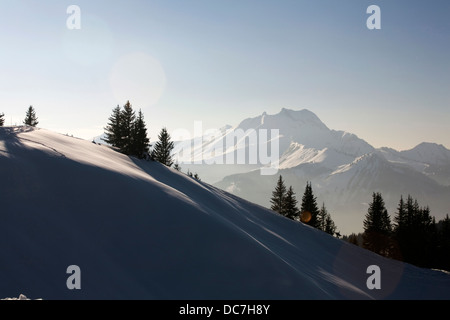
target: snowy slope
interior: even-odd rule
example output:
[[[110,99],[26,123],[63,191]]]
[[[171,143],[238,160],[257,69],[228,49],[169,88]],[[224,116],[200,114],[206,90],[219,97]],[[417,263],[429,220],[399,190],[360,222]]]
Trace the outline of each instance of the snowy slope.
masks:
[[[0,128],[0,250],[2,257],[0,264],[0,297],[15,297],[23,294],[32,299],[258,299],[450,299],[450,276],[443,272],[423,269],[384,258],[304,225],[284,218],[268,210],[156,163],[133,159],[118,153],[105,146],[40,129],[14,128]],[[66,286],[68,265],[78,265],[81,270],[81,290],[69,290]],[[369,290],[366,284],[370,264],[381,268],[381,290]]]

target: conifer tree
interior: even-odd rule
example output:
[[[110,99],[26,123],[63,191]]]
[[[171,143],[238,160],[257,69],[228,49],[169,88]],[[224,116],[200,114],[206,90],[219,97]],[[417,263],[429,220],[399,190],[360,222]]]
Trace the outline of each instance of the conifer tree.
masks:
[[[23,123],[26,125],[32,126],[34,127],[39,123],[37,120],[36,114],[34,109],[33,106],[30,106],[27,111],[25,119]]]
[[[307,182],[304,193],[302,199],[301,209],[300,209],[302,217],[302,221],[307,224],[313,226],[311,227],[319,228],[319,223],[318,218],[319,210],[317,206],[316,198],[313,193],[312,187],[310,182]]]
[[[407,217],[405,208],[405,204],[403,198],[403,196],[401,196],[397,210],[396,214],[394,217],[394,231],[397,235],[401,234],[404,230],[406,226],[406,221]]]
[[[290,219],[295,220],[299,217],[299,211],[297,207],[298,202],[295,196],[292,186],[290,186],[284,197],[283,201],[282,210],[283,215]]]
[[[135,113],[129,101],[123,106],[123,110],[121,113],[120,127],[119,128],[121,141],[119,142],[120,148],[122,152],[128,155],[132,154],[133,144],[134,144],[133,137],[133,133],[135,117]]]
[[[109,144],[122,150],[121,124],[122,114],[119,105],[117,105],[117,107],[113,109],[112,115],[110,116],[109,121],[109,122],[105,128],[104,127],[106,138],[103,140]]]
[[[390,237],[392,228],[389,216],[383,199],[381,193],[375,193],[374,191],[372,201],[369,205],[368,211],[363,222],[364,227],[363,242],[363,247],[381,255],[389,256],[391,244]]]
[[[326,221],[328,214],[327,210],[324,203],[323,202],[321,209],[319,210],[318,217],[318,229],[325,231],[326,225]]]
[[[130,154],[142,159],[148,152],[149,146],[149,140],[147,136],[147,131],[145,123],[143,114],[140,109],[138,115],[133,125],[131,147]]]
[[[334,235],[336,230],[336,226],[329,213],[325,206],[324,202],[318,214],[318,226],[317,228],[331,235]]]
[[[275,211],[283,215],[285,215],[284,205],[285,203],[286,189],[282,176],[280,175],[275,189],[272,193],[272,197],[270,201],[272,205],[271,206],[271,210]]]
[[[337,227],[336,226],[329,213],[327,213],[325,223],[325,228],[326,229],[322,230],[331,235],[335,235]]]
[[[0,114],[0,127],[4,125],[4,120],[5,122],[4,118],[4,114],[2,114],[4,113]]]
[[[171,152],[174,147],[174,145],[168,132],[166,128],[162,128],[162,129],[158,137],[159,140],[155,143],[154,149],[152,151],[152,158],[157,161],[167,166],[171,167],[173,163]]]

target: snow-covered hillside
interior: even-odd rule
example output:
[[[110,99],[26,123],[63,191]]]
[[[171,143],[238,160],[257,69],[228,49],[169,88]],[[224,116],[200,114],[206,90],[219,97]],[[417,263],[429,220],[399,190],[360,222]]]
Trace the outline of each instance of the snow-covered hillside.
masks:
[[[44,130],[19,127],[7,127],[0,130],[0,297],[16,297],[23,294],[32,299],[322,299],[450,299],[450,275],[444,272],[419,268],[384,258],[304,225],[287,219],[266,209],[156,163],[127,157],[105,146]],[[70,265],[78,265],[81,271],[81,289],[67,289],[66,282],[69,276],[66,271]],[[369,277],[368,266],[380,266],[381,289],[368,289],[367,282]]]

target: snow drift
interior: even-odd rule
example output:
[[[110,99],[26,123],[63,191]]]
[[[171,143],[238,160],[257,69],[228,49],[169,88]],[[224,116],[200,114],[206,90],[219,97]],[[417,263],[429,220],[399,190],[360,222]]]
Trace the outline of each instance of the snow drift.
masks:
[[[108,147],[44,130],[24,127],[0,128],[0,297],[25,295],[30,298],[57,299],[450,299],[450,275],[440,271],[424,269],[385,258],[297,222],[289,220],[263,208],[154,162],[139,160],[122,155]],[[75,264],[81,269],[81,289],[68,290],[66,268]],[[367,289],[367,267],[378,265],[381,271],[381,289]]]

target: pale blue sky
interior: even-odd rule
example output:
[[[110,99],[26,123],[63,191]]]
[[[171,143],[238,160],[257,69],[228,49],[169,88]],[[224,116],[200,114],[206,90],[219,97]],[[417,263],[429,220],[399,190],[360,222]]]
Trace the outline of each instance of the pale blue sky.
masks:
[[[0,112],[5,113],[7,125],[22,122],[27,107],[32,104],[36,109],[41,127],[89,139],[102,133],[113,108],[129,99],[135,109],[142,108],[152,142],[163,125],[170,129],[183,128],[193,131],[194,121],[203,121],[204,129],[238,124],[242,119],[258,115],[265,111],[270,114],[276,113],[283,107],[295,109],[307,108],[317,114],[330,128],[352,132],[377,147],[387,146],[402,150],[413,147],[423,141],[441,143],[450,149],[450,1],[372,0],[191,0],[127,1],[0,0]],[[373,3],[381,8],[381,30],[368,30],[366,8]],[[69,30],[66,25],[68,5],[79,5],[81,12],[81,30]]]

